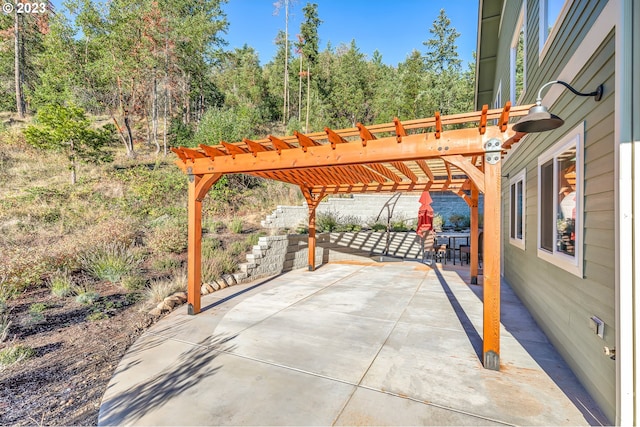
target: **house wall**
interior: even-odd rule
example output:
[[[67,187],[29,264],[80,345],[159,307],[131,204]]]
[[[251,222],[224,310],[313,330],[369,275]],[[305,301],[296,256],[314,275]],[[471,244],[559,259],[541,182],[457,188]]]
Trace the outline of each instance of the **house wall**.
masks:
[[[526,16],[527,32],[527,89],[522,104],[534,102],[539,87],[546,82],[560,77],[579,90],[589,92],[604,82],[604,98],[596,103],[593,98],[577,97],[567,90],[562,90],[551,105],[543,102],[551,111],[564,119],[566,124],[555,130],[527,136],[503,164],[503,244],[504,276],[577,376],[611,420],[616,420],[616,363],[603,353],[604,346],[615,347],[616,340],[615,285],[616,272],[615,251],[615,161],[614,157],[615,101],[615,31],[612,24],[609,30],[600,35],[596,43],[590,38],[588,56],[579,59],[575,56],[607,2],[577,1],[573,2],[543,60],[539,62],[538,23],[539,1],[528,0]],[[585,125],[584,172],[584,186],[583,277],[578,277],[538,257],[538,180],[537,157],[583,121]],[[524,250],[509,243],[509,176],[514,176],[526,168],[526,194],[525,245]],[[509,49],[521,2],[505,2],[495,88],[502,79],[503,102],[509,99]],[[593,314],[605,321],[604,339],[599,338],[590,328],[589,320]],[[569,75],[563,75],[572,61],[585,61],[584,67]]]

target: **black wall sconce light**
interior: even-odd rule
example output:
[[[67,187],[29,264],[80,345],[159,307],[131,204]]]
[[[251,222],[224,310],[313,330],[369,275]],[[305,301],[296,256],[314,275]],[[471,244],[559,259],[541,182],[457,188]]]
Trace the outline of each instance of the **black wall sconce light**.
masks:
[[[526,133],[541,132],[556,129],[564,123],[564,120],[548,111],[546,107],[542,105],[542,98],[541,94],[543,89],[553,84],[561,84],[578,96],[594,96],[595,101],[601,101],[603,93],[603,84],[599,85],[596,90],[590,93],[582,93],[577,91],[567,83],[562,81],[550,81],[543,85],[539,90],[535,106],[529,109],[529,113],[512,126],[513,131]]]

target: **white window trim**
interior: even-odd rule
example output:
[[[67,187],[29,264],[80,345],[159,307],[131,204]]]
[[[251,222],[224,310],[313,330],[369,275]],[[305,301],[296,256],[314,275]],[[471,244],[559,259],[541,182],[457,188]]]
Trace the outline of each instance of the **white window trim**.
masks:
[[[525,251],[526,218],[526,169],[524,169],[519,173],[510,179],[509,188],[509,204],[508,208],[509,216],[509,243]],[[511,231],[512,223],[515,219],[511,217],[511,206],[512,202],[511,195],[511,186],[515,184],[520,181],[522,181],[522,198],[523,202],[522,207],[522,238],[511,238]]]
[[[539,5],[539,65],[542,63],[552,43],[559,31],[559,28],[564,20],[574,0],[566,0],[548,36],[546,36],[546,29],[548,25],[546,18],[546,0],[540,0]]]
[[[584,232],[583,228],[584,208],[584,189],[583,180],[584,158],[584,129],[585,125],[582,121],[578,126],[568,133],[548,150],[538,157],[538,219],[537,256],[542,259],[554,265],[579,277],[583,277],[583,263]],[[576,199],[576,216],[575,231],[576,237],[575,254],[573,257],[560,253],[551,252],[541,248],[541,228],[540,224],[541,218],[541,176],[540,169],[542,165],[555,157],[565,151],[575,144],[576,146],[576,193],[578,196]],[[554,193],[558,194],[557,185],[555,166],[554,161]],[[554,218],[556,215],[557,203],[554,202]]]
[[[494,108],[503,108],[502,101],[502,81],[500,81],[498,87],[494,101]]]
[[[526,92],[527,72],[526,74],[527,66],[526,62],[527,42],[526,43],[527,33],[525,22],[526,22],[526,0],[521,9],[518,20],[516,24],[510,50],[510,96],[512,105],[520,105],[519,102],[524,96]],[[523,50],[524,54],[523,63],[523,85],[522,92],[516,100],[516,73],[517,51],[519,40],[519,34],[522,29],[524,32],[524,41]]]

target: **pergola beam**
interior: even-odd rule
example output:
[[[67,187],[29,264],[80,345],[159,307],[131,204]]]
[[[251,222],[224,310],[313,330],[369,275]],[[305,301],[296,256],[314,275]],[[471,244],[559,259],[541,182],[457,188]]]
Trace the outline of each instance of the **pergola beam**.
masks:
[[[491,138],[496,138],[505,141],[515,134],[510,128],[501,133],[497,127],[490,127],[483,136],[475,129],[461,129],[444,132],[438,140],[430,133],[404,136],[401,144],[396,143],[395,137],[387,137],[368,141],[366,147],[355,143],[337,144],[334,150],[329,144],[308,147],[305,154],[301,148],[281,149],[280,154],[275,151],[258,152],[254,158],[253,153],[235,154],[235,159],[231,156],[220,156],[213,158],[197,158],[185,162],[181,160],[176,164],[184,170],[190,165],[194,172],[199,174],[212,173],[245,173],[283,169],[295,169],[309,167],[325,167],[341,165],[366,164],[385,162],[419,160],[446,155],[480,155],[484,153],[483,144]]]

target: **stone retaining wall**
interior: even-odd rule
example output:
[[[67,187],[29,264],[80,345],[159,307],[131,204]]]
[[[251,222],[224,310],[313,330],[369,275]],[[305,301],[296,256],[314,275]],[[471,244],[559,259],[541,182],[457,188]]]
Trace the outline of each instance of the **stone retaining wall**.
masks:
[[[389,194],[382,195],[378,194],[355,194],[350,198],[329,198],[319,204],[316,213],[336,213],[340,215],[358,217],[363,225],[374,220],[380,215],[380,222],[386,221],[387,213],[385,205],[393,195]],[[301,206],[279,206],[261,222],[263,227],[268,228],[294,229],[301,224],[307,225],[308,219],[308,209],[306,204]],[[442,215],[445,221],[453,214],[470,215],[469,208],[464,200],[455,194],[448,192],[430,194],[433,200],[432,207],[435,213]],[[419,201],[420,194],[402,194],[395,205],[392,218],[396,219],[415,220],[420,206]],[[479,212],[483,213],[483,198],[480,194],[479,207]]]
[[[260,237],[258,244],[253,247],[252,253],[247,255],[247,262],[240,265],[240,272],[233,275],[237,281],[241,282],[277,274],[308,266],[308,235],[301,235],[297,234]],[[317,233],[316,256],[316,267],[328,262],[346,260],[371,260],[371,256],[383,254],[386,246],[386,232],[346,232],[344,233]],[[421,258],[421,247],[414,232],[391,232],[389,236],[389,256],[416,260]]]

